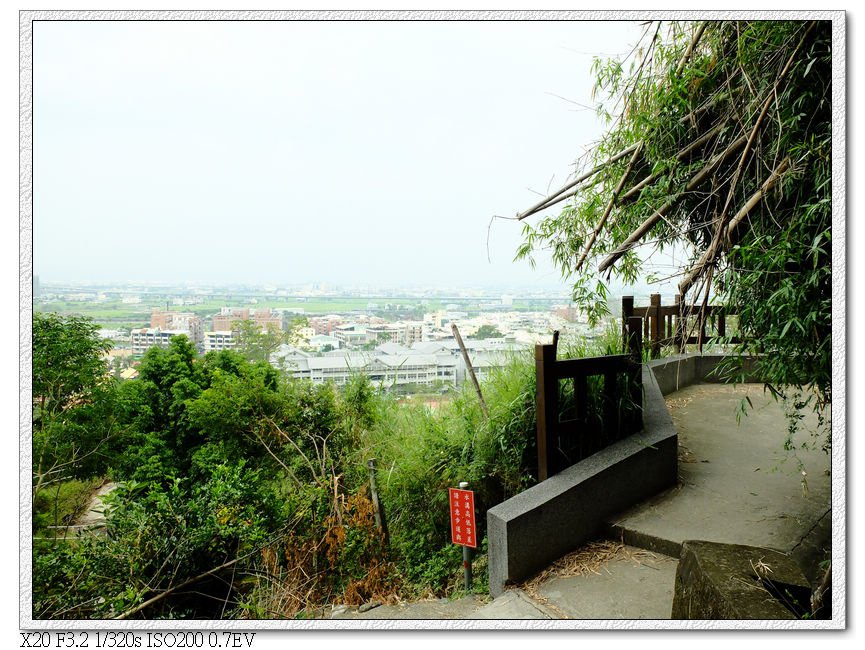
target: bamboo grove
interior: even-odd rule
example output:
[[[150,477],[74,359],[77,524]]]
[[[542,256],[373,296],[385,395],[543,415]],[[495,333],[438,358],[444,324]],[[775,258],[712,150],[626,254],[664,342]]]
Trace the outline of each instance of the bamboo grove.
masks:
[[[831,274],[832,24],[827,21],[711,21],[648,24],[639,45],[622,61],[596,59],[593,67],[597,80],[594,92],[607,96],[598,110],[610,125],[608,135],[577,164],[584,170],[571,183],[515,217],[523,223],[523,241],[515,257],[533,262],[533,253],[546,248],[565,278],[573,284],[573,297],[595,320],[605,314],[608,282],[614,277],[630,285],[652,270],[652,254],[671,247],[687,259],[679,268],[649,275],[650,280],[674,279],[690,303],[706,306],[710,300],[737,307],[743,342],[736,346],[734,358],[756,357],[767,385],[773,390],[793,387],[797,410],[809,403],[820,410],[831,402]],[[523,220],[558,204],[559,213],[534,223]]]

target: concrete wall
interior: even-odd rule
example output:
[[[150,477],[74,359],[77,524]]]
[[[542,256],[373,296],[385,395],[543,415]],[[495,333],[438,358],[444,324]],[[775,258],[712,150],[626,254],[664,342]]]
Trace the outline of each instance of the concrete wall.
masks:
[[[489,555],[489,585],[492,596],[502,594],[506,583],[522,581],[600,533],[608,517],[646,499],[676,484],[678,446],[677,433],[662,396],[698,381],[721,381],[719,375],[713,373],[723,356],[691,353],[652,361],[643,365],[644,413],[642,430],[559,473],[489,510],[487,516]],[[753,365],[746,365],[746,372],[753,373]],[[757,380],[749,374],[748,381]]]
[[[491,593],[496,596],[503,592],[506,583],[523,580],[561,556],[575,549],[598,533],[607,517],[674,485],[677,477],[677,434],[652,371],[644,363],[643,370],[644,401],[643,430],[576,464],[543,482],[490,509],[487,514],[489,553],[489,584]]]
[[[721,371],[716,369],[724,358],[722,354],[709,354],[687,353],[650,361],[647,365],[651,367],[663,396],[697,382],[719,383],[724,381]],[[745,377],[745,382],[761,382],[756,373],[755,365],[752,359],[745,359],[744,365]]]

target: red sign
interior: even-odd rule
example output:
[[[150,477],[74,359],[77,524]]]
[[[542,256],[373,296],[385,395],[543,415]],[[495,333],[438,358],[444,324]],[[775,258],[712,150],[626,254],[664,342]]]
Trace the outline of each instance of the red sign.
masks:
[[[450,513],[452,540],[455,544],[477,548],[473,491],[449,488],[450,500]]]

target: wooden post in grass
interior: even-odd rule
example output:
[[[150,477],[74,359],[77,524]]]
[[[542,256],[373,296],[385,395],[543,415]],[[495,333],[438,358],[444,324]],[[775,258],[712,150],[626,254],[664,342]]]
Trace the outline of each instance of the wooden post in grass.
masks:
[[[367,464],[369,471],[369,476],[371,491],[371,498],[374,508],[374,516],[376,527],[383,532],[385,545],[388,543],[388,531],[383,506],[380,501],[378,495],[375,475],[376,459],[369,459]]]
[[[489,412],[480,387],[466,349],[458,329],[456,323],[451,323],[452,331],[459,346],[468,372],[472,380],[482,408],[488,420],[489,418]]]

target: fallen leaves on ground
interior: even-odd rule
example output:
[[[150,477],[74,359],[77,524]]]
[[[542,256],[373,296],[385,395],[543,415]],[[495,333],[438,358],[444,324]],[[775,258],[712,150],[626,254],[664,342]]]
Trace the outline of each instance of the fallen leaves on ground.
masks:
[[[651,552],[639,549],[630,549],[620,542],[608,541],[590,542],[579,549],[560,558],[521,586],[524,592],[528,595],[542,601],[546,600],[538,595],[538,590],[541,584],[553,578],[564,578],[585,575],[592,573],[600,575],[600,569],[612,559],[630,559],[641,565],[640,559],[658,557]]]

